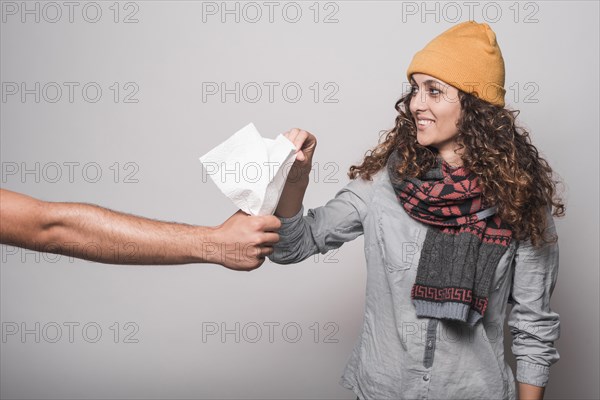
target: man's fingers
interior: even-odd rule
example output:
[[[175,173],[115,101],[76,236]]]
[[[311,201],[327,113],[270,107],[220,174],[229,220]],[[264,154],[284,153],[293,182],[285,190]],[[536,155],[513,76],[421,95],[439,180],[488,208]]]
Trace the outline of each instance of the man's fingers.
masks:
[[[269,246],[264,246],[260,248],[260,255],[261,257],[265,257],[272,254],[274,252],[274,248]]]
[[[264,216],[264,231],[267,232],[275,232],[279,230],[281,226],[281,222],[278,217],[271,215],[267,216]]]
[[[271,232],[264,233],[262,245],[264,246],[267,245],[272,245],[277,243],[280,239],[280,238],[279,234]]]
[[[264,261],[264,258],[274,252],[274,248],[272,246],[266,245],[261,245],[259,246],[255,246],[253,247],[249,250],[245,252],[245,256],[253,260],[255,259],[260,261]]]

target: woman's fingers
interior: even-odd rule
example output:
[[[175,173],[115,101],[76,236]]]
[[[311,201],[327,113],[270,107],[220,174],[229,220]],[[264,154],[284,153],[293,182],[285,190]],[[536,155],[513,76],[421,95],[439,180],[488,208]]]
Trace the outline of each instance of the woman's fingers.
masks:
[[[303,146],[304,143],[308,137],[308,132],[304,130],[299,130],[299,131],[296,137],[296,143],[298,144],[297,149],[297,150],[301,150]]]
[[[297,151],[300,148],[297,146],[296,139],[297,137],[300,129],[294,128],[284,134],[294,145],[296,148]]]
[[[303,146],[304,142],[308,136],[307,132],[298,128],[294,128],[284,134],[294,145],[297,151],[301,150],[302,146]]]
[[[294,128],[284,134],[285,138],[286,137],[292,142],[296,149],[296,161],[299,161],[300,163],[304,163],[311,159],[316,145],[316,138],[308,132],[304,130],[298,128]]]

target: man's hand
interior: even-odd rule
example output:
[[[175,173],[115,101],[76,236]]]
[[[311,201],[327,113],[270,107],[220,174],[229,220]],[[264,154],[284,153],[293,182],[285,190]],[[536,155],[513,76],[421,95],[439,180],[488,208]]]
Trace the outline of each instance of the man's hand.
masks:
[[[274,216],[251,216],[239,210],[226,221],[216,228],[209,242],[204,241],[205,258],[210,261],[224,266],[230,269],[250,271],[259,267],[263,264],[266,256],[273,253],[273,245],[279,241],[278,231],[281,225],[280,220]]]

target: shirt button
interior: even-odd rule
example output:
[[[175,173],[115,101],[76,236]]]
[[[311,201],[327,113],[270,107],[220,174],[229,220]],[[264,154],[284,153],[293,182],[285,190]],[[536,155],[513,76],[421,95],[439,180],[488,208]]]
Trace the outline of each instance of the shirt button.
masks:
[[[429,381],[430,378],[428,374],[427,374],[423,376],[423,380],[425,381]]]
[[[430,339],[427,343],[427,347],[430,348],[434,347],[433,346],[433,343]]]

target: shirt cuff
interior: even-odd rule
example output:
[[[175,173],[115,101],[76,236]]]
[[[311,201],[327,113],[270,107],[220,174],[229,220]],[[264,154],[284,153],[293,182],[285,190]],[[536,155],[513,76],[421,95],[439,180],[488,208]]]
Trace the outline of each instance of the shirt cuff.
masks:
[[[304,214],[304,207],[302,206],[298,213],[293,216],[289,217],[277,217],[281,220],[282,225],[278,232],[281,237],[286,237],[293,234],[297,228],[298,225]]]
[[[302,205],[300,210],[294,216],[290,217],[278,217],[282,223],[283,224],[289,224],[294,222],[303,216],[304,209],[303,205]]]
[[[517,374],[516,378],[518,382],[532,385],[540,387],[545,387],[548,381],[549,377],[550,368],[547,366],[531,363],[526,361],[518,360],[517,363]]]

